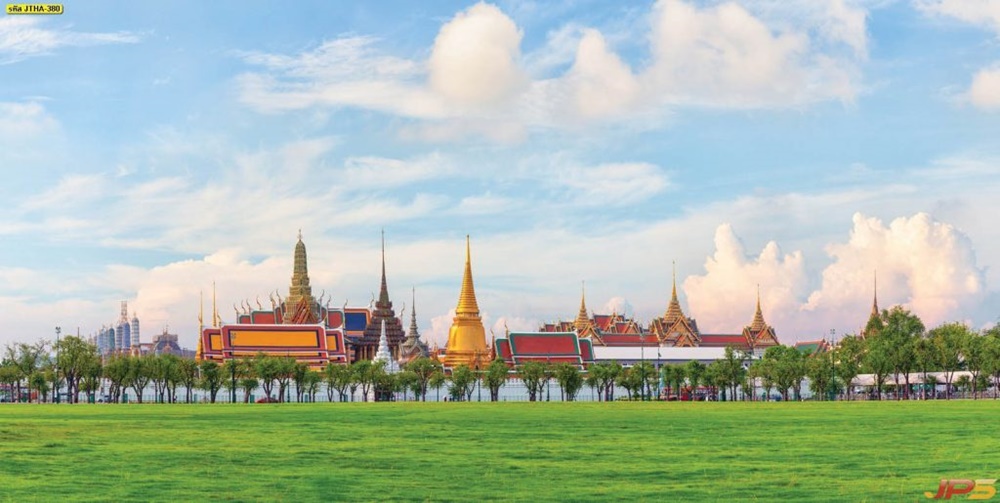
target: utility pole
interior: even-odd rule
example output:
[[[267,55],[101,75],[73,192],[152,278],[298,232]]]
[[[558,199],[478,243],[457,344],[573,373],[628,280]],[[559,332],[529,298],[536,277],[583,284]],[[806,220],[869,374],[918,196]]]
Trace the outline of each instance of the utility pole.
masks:
[[[60,399],[59,395],[60,389],[59,369],[58,365],[59,355],[60,341],[61,327],[55,327],[56,337],[56,359],[54,367],[55,379],[55,388],[54,392],[55,396],[55,403],[60,403]]]

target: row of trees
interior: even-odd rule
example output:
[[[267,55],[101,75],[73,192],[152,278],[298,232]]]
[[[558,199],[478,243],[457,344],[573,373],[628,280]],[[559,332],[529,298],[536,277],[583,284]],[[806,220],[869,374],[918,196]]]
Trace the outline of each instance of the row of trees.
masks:
[[[615,400],[615,389],[625,390],[628,399],[652,399],[662,394],[672,398],[703,391],[709,398],[722,400],[738,398],[752,400],[778,392],[785,400],[801,398],[805,378],[815,396],[829,398],[841,393],[851,399],[858,374],[873,375],[872,397],[881,399],[887,385],[894,385],[896,399],[925,398],[930,384],[944,383],[948,399],[954,386],[966,387],[976,398],[993,383],[993,398],[1000,392],[1000,326],[979,333],[960,323],[949,323],[927,331],[919,318],[900,307],[895,307],[870,320],[865,338],[849,335],[830,351],[809,355],[787,345],[768,348],[761,359],[728,347],[723,358],[706,365],[696,361],[657,368],[650,362],[641,362],[626,368],[616,362],[593,363],[585,373],[573,365],[529,362],[519,366],[515,375],[524,383],[530,401],[538,401],[551,382],[558,386],[561,400],[573,401],[584,386],[590,387],[600,401]],[[360,361],[350,365],[329,364],[319,372],[291,358],[261,354],[220,364],[211,361],[197,362],[172,355],[116,356],[103,360],[93,345],[71,335],[50,346],[48,342],[8,345],[0,363],[0,383],[7,386],[15,402],[34,396],[45,402],[54,388],[65,389],[69,400],[76,403],[82,394],[94,402],[96,393],[106,386],[109,402],[124,401],[129,389],[140,403],[150,386],[157,402],[193,401],[193,389],[205,390],[213,404],[222,389],[247,403],[258,389],[270,401],[288,401],[294,388],[296,401],[313,401],[324,386],[329,401],[353,400],[359,390],[361,400],[388,400],[400,395],[426,401],[429,390],[436,390],[438,399],[447,384],[446,396],[453,401],[470,401],[477,389],[486,391],[494,402],[511,374],[505,363],[497,359],[483,368],[457,367],[447,376],[438,361],[420,357],[405,365],[400,373],[388,373],[380,362]],[[177,388],[184,389],[184,397],[177,397]],[[968,372],[956,380],[959,370]]]

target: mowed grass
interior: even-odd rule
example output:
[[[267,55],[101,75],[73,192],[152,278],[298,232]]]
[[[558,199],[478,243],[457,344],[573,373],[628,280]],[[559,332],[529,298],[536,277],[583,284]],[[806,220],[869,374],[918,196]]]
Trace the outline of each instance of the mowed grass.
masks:
[[[912,501],[924,499],[923,491],[936,491],[940,478],[1000,478],[1000,401],[818,403],[441,403],[194,405],[0,405],[0,499],[11,501],[229,500],[233,501],[406,500],[429,501],[731,500]]]

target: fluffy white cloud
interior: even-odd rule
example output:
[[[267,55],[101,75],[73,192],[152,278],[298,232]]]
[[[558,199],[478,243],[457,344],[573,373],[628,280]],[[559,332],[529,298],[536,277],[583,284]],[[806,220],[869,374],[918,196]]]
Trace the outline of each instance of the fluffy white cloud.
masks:
[[[613,121],[639,127],[664,115],[671,106],[746,108],[799,106],[826,100],[852,101],[858,92],[860,63],[867,58],[866,9],[838,0],[821,9],[802,7],[806,3],[778,4],[754,12],[733,2],[701,7],[677,0],[660,0],[648,14],[651,61],[631,64],[615,51],[606,33],[571,23],[552,32],[543,48],[521,55],[522,32],[510,17],[493,5],[480,3],[460,12],[442,26],[425,62],[382,55],[369,37],[349,37],[327,42],[318,48],[295,56],[247,53],[244,60],[265,70],[239,76],[242,101],[263,112],[305,109],[316,105],[360,107],[417,119],[417,123],[401,125],[403,137],[441,142],[473,136],[504,142],[520,141],[531,129],[576,128]]]
[[[909,218],[896,218],[887,227],[878,219],[855,213],[850,238],[846,243],[831,244],[827,249],[834,262],[824,270],[822,288],[811,294],[804,308],[812,312],[821,311],[828,317],[836,315],[857,317],[871,301],[873,274],[878,271],[880,300],[882,307],[902,303],[920,316],[929,327],[943,322],[961,320],[973,313],[985,296],[985,272],[978,267],[974,249],[968,237],[950,225],[936,221],[927,214],[921,213]]]
[[[775,242],[768,242],[758,256],[748,256],[745,246],[729,224],[717,227],[714,240],[716,252],[705,260],[705,274],[688,277],[682,284],[691,310],[689,314],[698,320],[699,328],[707,333],[737,333],[752,320],[755,298],[759,285],[762,308],[767,321],[777,327],[784,326],[798,308],[799,300],[806,288],[806,274],[802,252],[797,251],[784,256]]]
[[[971,103],[977,107],[988,110],[996,110],[1000,109],[1000,64],[991,68],[986,68],[979,71],[974,75],[972,84],[968,92],[968,97]]]
[[[441,28],[435,40],[428,63],[430,87],[450,100],[465,105],[492,105],[507,99],[526,83],[527,78],[520,64],[520,45],[522,34],[513,21],[495,6],[483,3],[479,3],[460,13]]]
[[[967,23],[984,27],[993,31],[1000,37],[1000,0],[916,0],[915,5],[927,14],[954,18]],[[973,76],[972,83],[965,96],[972,105],[985,110],[995,110],[1000,109],[1000,66],[996,65],[981,69]]]
[[[50,54],[57,49],[64,47],[76,47],[122,43],[135,43],[139,41],[138,35],[127,32],[93,33],[78,32],[63,28],[45,28],[46,22],[29,16],[6,16],[0,19],[0,64],[9,64],[32,57]]]
[[[967,23],[983,26],[1000,32],[1000,1],[996,0],[915,0],[915,5],[920,9],[928,13],[952,17]]]
[[[5,139],[35,136],[58,129],[59,125],[58,121],[50,115],[39,102],[0,102],[0,138]]]

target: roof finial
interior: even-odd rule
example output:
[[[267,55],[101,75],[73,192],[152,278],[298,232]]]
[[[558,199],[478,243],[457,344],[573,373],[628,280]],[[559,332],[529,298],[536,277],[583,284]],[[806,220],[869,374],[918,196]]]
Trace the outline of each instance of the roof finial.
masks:
[[[872,315],[877,316],[879,312],[877,300],[877,269],[875,269],[873,275],[874,273],[874,283],[873,298],[873,302]]]
[[[302,231],[300,227],[298,230],[298,236],[297,234],[298,241],[302,241]]]

